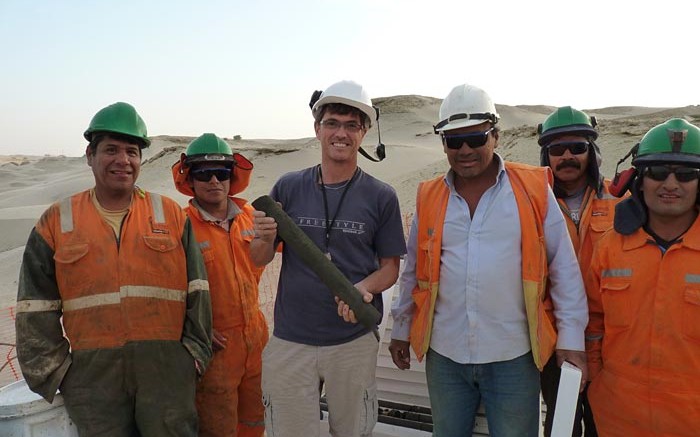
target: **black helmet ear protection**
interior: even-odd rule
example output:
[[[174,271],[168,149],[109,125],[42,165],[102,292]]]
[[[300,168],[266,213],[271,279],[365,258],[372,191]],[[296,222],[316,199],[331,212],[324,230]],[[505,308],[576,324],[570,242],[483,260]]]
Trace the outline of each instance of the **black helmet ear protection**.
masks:
[[[315,104],[320,98],[323,92],[322,90],[317,90],[313,92],[309,103],[309,106],[313,111],[313,107]]]

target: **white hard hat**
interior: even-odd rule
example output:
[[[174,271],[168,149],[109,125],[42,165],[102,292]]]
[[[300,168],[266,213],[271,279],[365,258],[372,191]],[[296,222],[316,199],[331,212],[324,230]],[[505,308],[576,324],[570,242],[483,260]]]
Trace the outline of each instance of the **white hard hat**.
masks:
[[[324,91],[320,94],[320,98],[312,104],[312,113],[315,119],[324,104],[339,103],[354,107],[366,114],[369,118],[370,128],[373,121],[378,120],[378,111],[372,106],[372,102],[367,92],[362,86],[355,82],[346,80],[335,83],[331,85]]]
[[[439,117],[440,121],[434,126],[435,134],[439,133],[443,131],[476,125],[490,120],[495,125],[500,118],[496,110],[496,107],[487,93],[478,87],[466,84],[455,86],[442,103],[439,112]]]

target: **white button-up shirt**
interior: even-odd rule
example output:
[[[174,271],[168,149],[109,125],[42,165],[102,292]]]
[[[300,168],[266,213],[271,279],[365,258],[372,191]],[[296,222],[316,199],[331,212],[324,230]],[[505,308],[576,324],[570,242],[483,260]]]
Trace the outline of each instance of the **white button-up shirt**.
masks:
[[[476,364],[511,360],[531,350],[522,284],[521,261],[521,232],[518,207],[501,157],[494,155],[500,164],[496,183],[483,194],[472,218],[467,202],[455,191],[452,171],[445,176],[444,181],[450,192],[443,229],[439,289],[436,303],[430,347],[440,354],[460,363]],[[555,307],[558,335],[557,348],[584,351],[584,332],[588,319],[586,297],[578,262],[561,212],[554,196],[550,189],[544,228],[549,269],[550,293]],[[417,215],[414,215],[408,242],[408,250],[400,280],[400,294],[392,308],[393,324],[392,339],[408,340],[413,310],[412,291],[417,283],[415,272],[417,240]]]

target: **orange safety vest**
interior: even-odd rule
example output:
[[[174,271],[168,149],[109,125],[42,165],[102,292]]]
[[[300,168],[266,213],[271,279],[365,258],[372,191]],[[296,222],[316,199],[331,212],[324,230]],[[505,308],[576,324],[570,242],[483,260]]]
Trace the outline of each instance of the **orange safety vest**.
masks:
[[[254,235],[252,212],[254,210],[244,199],[230,198],[242,210],[232,221],[228,234],[219,226],[203,219],[199,210],[191,203],[185,210],[193,226],[194,232],[205,262],[210,289],[214,329],[220,331],[232,328],[243,327],[248,342],[258,339],[257,343],[263,341],[261,332],[267,333],[265,318],[259,307],[259,297],[258,284],[264,268],[255,266],[249,259],[249,248]]]
[[[565,221],[579,264],[581,272],[585,276],[589,269],[594,247],[608,229],[612,228],[614,219],[615,205],[624,199],[612,196],[609,191],[610,180],[605,180],[601,188],[602,192],[600,198],[593,189],[587,188],[580,210],[580,219],[578,227],[570,217],[566,203],[561,199],[557,199],[560,207],[564,214]],[[554,323],[553,307],[549,306],[546,310],[550,319]],[[595,336],[591,337],[587,335],[585,341],[596,341]],[[588,299],[588,306],[595,305],[595,301]]]
[[[600,197],[593,189],[587,188],[580,210],[580,219],[578,227],[568,215],[568,208],[562,199],[557,200],[564,214],[565,220],[582,272],[586,272],[590,263],[594,246],[604,233],[613,226],[615,205],[623,199],[612,196],[609,192],[610,181],[605,179]]]
[[[90,191],[79,193],[51,206],[36,225],[36,230],[54,251],[56,281],[61,297],[64,328],[73,350],[82,350],[119,347],[130,341],[149,340],[180,340],[182,336],[188,288],[186,259],[181,239],[186,218],[180,207],[173,201],[156,194],[137,190],[122,225],[120,240],[118,245],[113,230],[100,215],[92,202]]]
[[[551,300],[546,292],[548,266],[544,232],[544,221],[547,213],[549,184],[553,181],[550,169],[509,162],[504,163],[514,193],[520,216],[522,247],[522,282],[531,346],[535,364],[541,370],[552,354],[556,344],[557,334],[545,311],[546,303]],[[410,333],[410,342],[420,362],[429,348],[436,300],[439,289],[440,261],[443,225],[450,191],[444,182],[444,176],[432,180],[421,183],[418,190],[416,211],[418,215],[416,270],[417,285],[412,294],[415,306]]]

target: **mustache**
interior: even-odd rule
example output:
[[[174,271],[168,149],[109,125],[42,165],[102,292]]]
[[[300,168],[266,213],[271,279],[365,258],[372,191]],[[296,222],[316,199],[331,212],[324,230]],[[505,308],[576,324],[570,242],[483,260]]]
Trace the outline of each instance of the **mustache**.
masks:
[[[581,164],[576,160],[565,160],[560,163],[556,166],[556,170],[559,170],[564,169],[570,167],[570,168],[579,169],[581,168]]]

